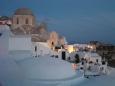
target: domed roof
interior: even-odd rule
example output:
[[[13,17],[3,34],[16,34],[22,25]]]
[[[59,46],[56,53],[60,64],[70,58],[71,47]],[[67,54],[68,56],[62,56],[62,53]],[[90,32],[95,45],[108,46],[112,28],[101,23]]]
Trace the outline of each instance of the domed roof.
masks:
[[[33,15],[32,11],[30,9],[26,8],[20,8],[16,10],[14,14],[15,15]]]
[[[24,65],[22,65],[24,68],[26,72],[26,78],[31,79],[33,79],[40,80],[38,79],[43,80],[50,80],[48,79],[52,80],[56,80],[59,79],[57,80],[63,79],[67,79],[74,76],[76,74],[74,70],[72,68],[71,64],[69,62],[62,60],[58,58],[44,57],[40,57],[38,58],[34,58],[30,60],[30,58],[27,62],[27,60],[23,62],[22,63],[22,64],[26,64],[26,66]],[[29,68],[28,66],[29,64]]]

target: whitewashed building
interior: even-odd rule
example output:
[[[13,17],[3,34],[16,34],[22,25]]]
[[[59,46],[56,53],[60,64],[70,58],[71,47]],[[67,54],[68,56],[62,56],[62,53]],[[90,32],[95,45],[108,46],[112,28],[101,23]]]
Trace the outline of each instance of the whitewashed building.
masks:
[[[18,51],[16,50],[20,51],[23,50],[27,51],[31,51],[32,50],[32,46],[31,37],[30,35],[17,35],[13,36],[10,36],[9,41],[9,51]]]
[[[97,62],[101,64],[102,60],[101,56],[96,53],[88,52],[86,52],[84,58],[95,63],[96,63],[97,59],[99,61]]]
[[[53,51],[50,49],[47,42],[32,42],[32,52],[34,56],[38,56],[51,55]],[[36,48],[36,49],[35,50],[35,48]]]

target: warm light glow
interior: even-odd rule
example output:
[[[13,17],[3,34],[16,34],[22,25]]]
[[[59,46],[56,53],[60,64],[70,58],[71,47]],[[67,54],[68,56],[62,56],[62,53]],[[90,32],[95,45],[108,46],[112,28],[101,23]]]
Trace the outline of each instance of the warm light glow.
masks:
[[[73,63],[72,64],[72,69],[75,70],[77,69],[77,64]]]
[[[94,48],[93,45],[88,45],[88,48],[93,49]]]
[[[68,52],[70,53],[74,52],[74,48],[73,45],[68,45]]]

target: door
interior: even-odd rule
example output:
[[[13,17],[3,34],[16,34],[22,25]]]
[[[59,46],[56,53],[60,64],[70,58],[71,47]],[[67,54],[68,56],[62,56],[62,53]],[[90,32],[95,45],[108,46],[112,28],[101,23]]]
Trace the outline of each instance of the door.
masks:
[[[64,51],[62,51],[62,60],[66,60],[66,52]]]

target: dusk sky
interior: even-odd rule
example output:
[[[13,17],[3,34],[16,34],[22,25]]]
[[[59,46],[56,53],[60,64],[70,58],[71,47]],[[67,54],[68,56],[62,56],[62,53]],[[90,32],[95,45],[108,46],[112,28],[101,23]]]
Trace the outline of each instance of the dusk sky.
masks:
[[[45,21],[48,25],[48,30],[51,31],[56,31],[61,35],[65,36],[69,42],[83,43],[87,42],[91,40],[96,40],[108,43],[112,43],[115,44],[115,0],[0,0],[0,15],[3,16],[1,15],[11,16],[17,8],[28,8],[32,10],[35,15],[38,22]]]

